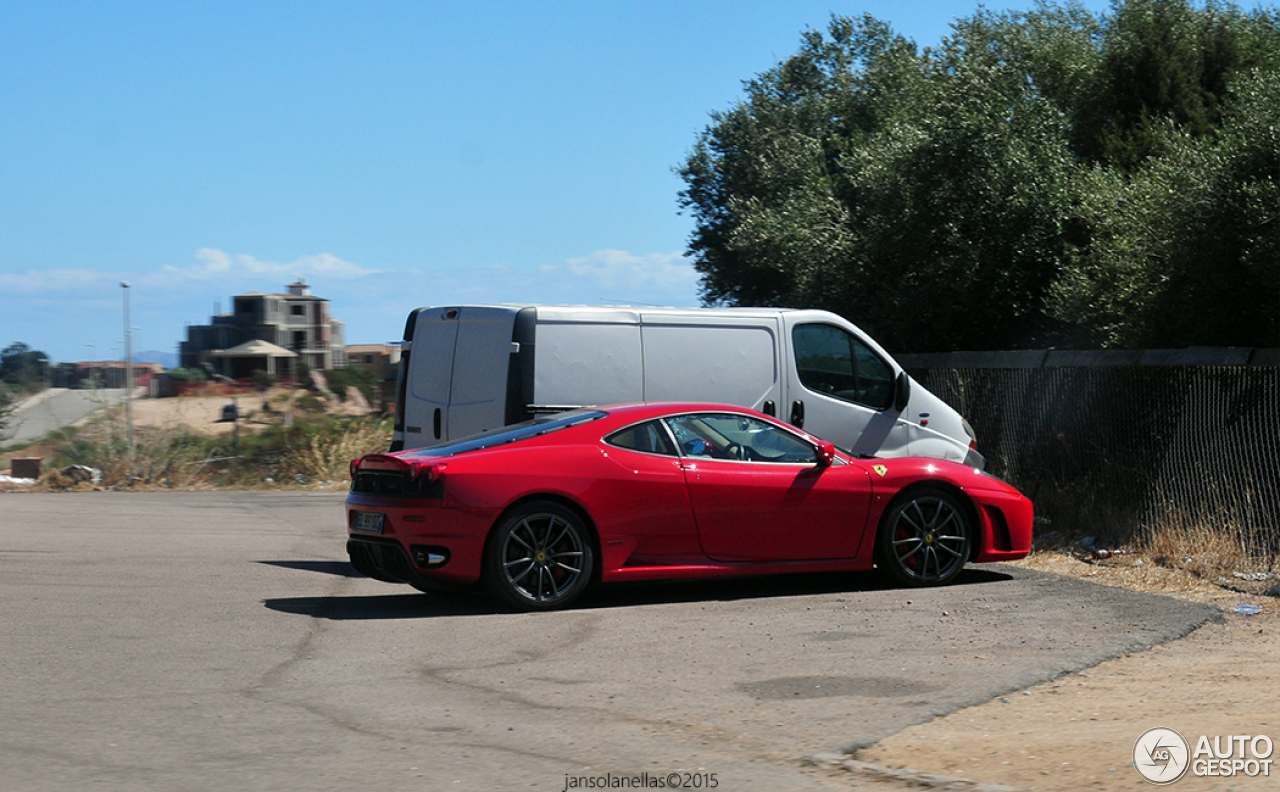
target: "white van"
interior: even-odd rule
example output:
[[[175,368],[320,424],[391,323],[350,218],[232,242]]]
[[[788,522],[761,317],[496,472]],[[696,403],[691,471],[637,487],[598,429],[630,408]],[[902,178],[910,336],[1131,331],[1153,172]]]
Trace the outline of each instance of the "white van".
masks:
[[[514,305],[467,305],[416,309],[407,318],[401,357],[393,451],[438,444],[485,430],[576,407],[630,402],[679,401],[719,402],[752,408],[786,421],[857,455],[938,457],[984,468],[971,428],[957,412],[913,380],[879,345],[846,320],[827,311],[762,308],[705,309]]]

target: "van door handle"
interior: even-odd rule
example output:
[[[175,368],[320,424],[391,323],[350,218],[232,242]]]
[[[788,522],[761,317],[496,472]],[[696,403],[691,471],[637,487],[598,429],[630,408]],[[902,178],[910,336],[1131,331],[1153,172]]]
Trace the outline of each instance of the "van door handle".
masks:
[[[433,430],[435,439],[440,439],[442,431],[442,412],[440,408],[436,408],[434,411],[433,422]]]
[[[797,400],[792,403],[789,423],[798,428],[803,428],[804,420],[804,404],[802,400]]]
[[[776,409],[776,403],[772,400],[766,400],[763,405],[762,412],[769,416],[776,417],[777,412]]]

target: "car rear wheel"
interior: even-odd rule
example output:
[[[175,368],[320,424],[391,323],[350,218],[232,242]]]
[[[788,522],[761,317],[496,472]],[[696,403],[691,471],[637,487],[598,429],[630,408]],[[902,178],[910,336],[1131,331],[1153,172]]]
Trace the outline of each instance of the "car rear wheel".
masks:
[[[590,532],[581,517],[562,505],[549,502],[534,502],[521,507],[507,517],[496,530],[490,543],[485,582],[491,593],[520,610],[552,610],[565,607],[578,597],[589,583],[593,572],[594,558]]]
[[[897,581],[913,587],[948,584],[959,575],[968,559],[972,532],[968,515],[957,497],[944,489],[926,488],[912,491],[892,505],[882,521],[877,552],[877,563]]]

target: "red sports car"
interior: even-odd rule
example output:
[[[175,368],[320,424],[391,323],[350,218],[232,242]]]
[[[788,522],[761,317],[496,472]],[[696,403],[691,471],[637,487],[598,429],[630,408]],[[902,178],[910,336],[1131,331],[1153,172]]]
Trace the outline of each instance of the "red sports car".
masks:
[[[906,586],[937,585],[954,581],[966,563],[1024,558],[1030,550],[1033,504],[1011,486],[976,469],[952,462],[922,458],[858,459],[837,451],[834,446],[751,410],[719,405],[646,404],[569,411],[439,446],[388,454],[371,454],[352,462],[352,487],[346,503],[350,562],[361,572],[379,580],[408,584],[423,590],[482,582],[493,594],[522,611],[564,608],[595,582],[882,568]]]

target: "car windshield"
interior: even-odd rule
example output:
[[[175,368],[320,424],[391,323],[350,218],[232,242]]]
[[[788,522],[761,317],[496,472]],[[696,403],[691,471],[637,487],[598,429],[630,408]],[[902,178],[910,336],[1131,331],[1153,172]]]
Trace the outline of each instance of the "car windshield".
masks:
[[[447,444],[414,450],[411,455],[417,456],[447,457],[462,453],[495,447],[546,434],[606,417],[607,413],[597,410],[576,410],[539,417],[529,421],[502,427],[462,438]]]

